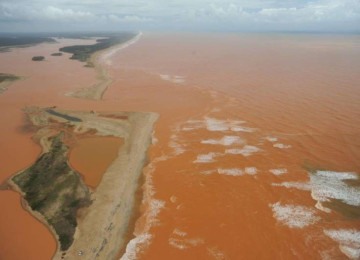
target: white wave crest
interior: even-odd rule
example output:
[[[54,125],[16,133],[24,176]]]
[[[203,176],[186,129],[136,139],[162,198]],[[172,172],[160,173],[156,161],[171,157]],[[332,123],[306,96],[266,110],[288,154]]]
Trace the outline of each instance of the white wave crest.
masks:
[[[360,259],[360,231],[353,229],[341,229],[337,230],[324,230],[324,233],[339,244],[340,249],[345,255],[351,259]]]
[[[257,168],[255,167],[245,167],[245,169],[233,168],[218,168],[217,170],[218,174],[233,176],[251,175],[256,175],[257,173]]]
[[[246,145],[244,147],[240,149],[238,148],[230,149],[226,149],[225,152],[227,154],[240,154],[246,157],[249,156],[253,155],[253,154],[258,152],[262,150],[256,146]]]
[[[355,206],[360,206],[360,189],[356,187],[350,186],[343,181],[346,180],[354,180],[359,177],[354,173],[342,172],[320,171],[315,172],[317,173],[310,174],[310,181],[312,188],[311,194],[314,199],[320,202],[326,202],[335,199],[340,200],[350,205]]]
[[[287,226],[291,228],[303,228],[310,225],[316,223],[321,218],[315,215],[315,211],[311,208],[303,206],[293,205],[290,204],[282,205],[278,202],[274,204],[269,204],[272,209],[274,218],[282,224]]]
[[[185,77],[183,76],[174,75],[160,74],[160,77],[162,80],[169,81],[176,84],[181,84],[185,82]]]
[[[244,175],[244,171],[241,169],[234,168],[228,169],[219,168],[217,171],[218,173],[223,175],[238,176]]]
[[[147,233],[144,233],[130,240],[126,247],[126,250],[124,254],[120,259],[121,260],[134,260],[138,259],[138,255],[142,248],[149,246],[150,242],[152,238],[152,235]]]
[[[244,144],[245,142],[243,139],[237,136],[225,136],[220,139],[212,139],[202,140],[201,142],[202,144],[206,144],[219,145],[228,146],[236,144]]]
[[[273,147],[281,149],[288,149],[292,147],[291,145],[288,145],[280,143],[276,143],[272,145],[274,146]]]
[[[207,154],[203,154],[197,155],[197,159],[194,161],[192,162],[197,163],[210,163],[215,161],[214,159],[217,155],[217,153],[211,152]]]
[[[283,168],[280,168],[276,169],[271,169],[268,171],[274,175],[278,175],[277,176],[285,174],[288,172],[287,169]]]
[[[360,189],[357,187],[348,185],[345,181],[348,180],[355,180],[359,179],[358,174],[350,172],[319,171],[314,172],[316,173],[309,173],[310,181],[306,183],[302,182],[291,182],[273,183],[272,186],[282,186],[288,188],[294,188],[302,190],[307,190],[311,191],[311,195],[313,199],[317,201],[316,206],[318,209],[328,213],[332,211],[321,203],[324,202],[329,202],[333,199],[339,200],[349,205],[354,206],[360,206]]]
[[[276,186],[289,188],[293,188],[301,190],[310,191],[312,188],[311,184],[302,182],[283,182],[281,183],[272,183],[272,186]]]
[[[270,142],[277,142],[278,140],[278,138],[270,136],[265,137],[266,140]]]

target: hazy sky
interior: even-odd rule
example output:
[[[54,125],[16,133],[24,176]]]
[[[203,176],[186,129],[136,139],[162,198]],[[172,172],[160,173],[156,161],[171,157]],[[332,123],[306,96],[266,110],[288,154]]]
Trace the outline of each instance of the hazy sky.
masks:
[[[164,30],[249,31],[360,31],[360,0],[80,0],[0,0],[0,32],[35,31],[67,31],[90,30]]]

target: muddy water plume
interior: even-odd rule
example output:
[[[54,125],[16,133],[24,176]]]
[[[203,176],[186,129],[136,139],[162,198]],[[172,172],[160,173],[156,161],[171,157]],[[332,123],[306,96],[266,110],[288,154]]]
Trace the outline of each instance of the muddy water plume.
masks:
[[[344,257],[343,251],[358,246],[350,240],[356,240],[359,224],[359,219],[350,219],[334,209],[329,213],[315,207],[317,200],[312,196],[318,182],[311,183],[311,173],[323,170],[339,173],[359,174],[360,150],[360,132],[359,82],[360,40],[358,36],[314,35],[183,34],[145,34],[139,42],[113,56],[106,66],[113,80],[102,101],[97,102],[64,97],[64,93],[92,85],[96,77],[95,73],[76,62],[68,60],[66,56],[49,58],[47,62],[34,64],[29,61],[38,51],[52,53],[57,48],[50,44],[45,48],[33,47],[2,54],[0,65],[2,72],[29,77],[25,80],[16,82],[0,98],[4,113],[0,113],[2,122],[0,155],[4,162],[3,180],[32,163],[41,150],[31,141],[31,134],[17,131],[23,122],[21,109],[26,105],[55,106],[73,110],[150,111],[161,114],[155,129],[149,164],[145,170],[144,200],[141,207],[142,215],[137,221],[133,238],[128,245],[123,259],[138,257],[142,259],[171,259],[304,258],[319,259],[323,257],[338,258]],[[0,224],[9,245],[17,238],[6,224],[8,220],[3,215]],[[35,245],[31,255],[50,256]],[[54,245],[45,234],[37,237],[43,242],[49,241],[49,248]],[[31,236],[37,232],[23,226],[23,232]],[[13,201],[4,199],[4,207]],[[30,227],[35,227],[38,223],[34,220]],[[24,216],[15,214],[20,221]]]
[[[176,34],[170,35],[148,34],[135,46],[117,55],[113,60],[114,84],[105,95],[105,100],[116,102],[131,109],[148,110],[160,113],[155,134],[156,141],[151,151],[151,162],[145,172],[147,181],[144,189],[143,214],[137,222],[134,239],[129,243],[123,259],[131,259],[135,256],[141,259],[225,259],[310,258],[314,259],[348,257],[356,258],[359,247],[359,219],[348,218],[341,208],[329,211],[318,206],[317,191],[342,199],[360,195],[359,188],[344,190],[327,190],[333,186],[331,176],[337,176],[337,187],[343,187],[342,177],[348,172],[359,179],[360,139],[359,69],[360,41],[359,36],[313,35],[256,35]],[[326,180],[310,178],[322,170],[327,174]]]
[[[2,161],[1,166],[0,183],[4,182],[14,174],[30,166],[41,153],[41,148],[31,139],[36,130],[29,125],[22,110],[27,106],[37,105],[47,107],[63,104],[75,108],[84,108],[84,104],[62,96],[67,91],[87,86],[94,82],[96,77],[95,73],[91,70],[83,67],[81,63],[70,60],[67,54],[60,57],[52,57],[52,53],[57,52],[59,48],[65,45],[80,44],[92,44],[96,40],[69,40],[61,39],[57,44],[42,44],[26,48],[14,49],[10,52],[1,53],[0,70],[5,73],[18,73],[24,79],[13,83],[8,90],[0,95],[1,112],[0,143],[0,156]],[[0,227],[2,240],[0,244],[0,258],[9,259],[50,259],[56,250],[56,242],[49,230],[26,211],[22,206],[20,196],[14,192],[6,191],[0,191],[1,207],[6,210],[0,216]],[[44,62],[35,62],[30,59],[38,54],[47,57]]]
[[[70,152],[69,157],[69,162],[72,167],[83,175],[85,183],[92,188],[96,188],[101,181],[103,175],[114,159],[117,157],[119,148],[122,143],[121,139],[113,137],[89,137],[85,138],[80,138]]]

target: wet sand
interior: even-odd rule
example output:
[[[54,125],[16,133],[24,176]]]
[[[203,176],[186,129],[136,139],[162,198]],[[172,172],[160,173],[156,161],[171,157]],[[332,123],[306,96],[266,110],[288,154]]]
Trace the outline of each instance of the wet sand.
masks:
[[[62,94],[93,84],[96,77],[95,73],[70,60],[54,61],[51,66],[28,68],[26,58],[17,58],[23,66],[0,64],[2,71],[22,76],[33,75],[28,80],[15,82],[11,88],[0,97],[4,111],[0,116],[3,121],[1,143],[6,143],[9,150],[0,149],[1,158],[5,158],[4,179],[33,162],[40,150],[30,139],[31,133],[15,132],[23,123],[20,108],[29,103],[44,106],[58,105],[72,110],[150,111],[160,114],[156,127],[148,165],[145,170],[144,198],[141,207],[142,216],[137,220],[133,238],[128,245],[123,259],[174,259],[301,258],[321,259],[322,257],[343,258],[338,242],[331,237],[329,230],[352,229],[359,230],[359,219],[348,219],[338,212],[327,213],[316,208],[311,189],[286,188],[284,182],[300,185],[310,181],[308,169],[359,173],[360,151],[360,110],[358,99],[360,40],[358,36],[274,35],[146,34],[136,44],[115,54],[106,65],[113,81],[99,102],[68,98]],[[16,53],[16,57],[29,57],[40,50],[34,47]],[[45,253],[38,246],[31,251],[34,256]],[[15,238],[10,229],[5,229],[9,241]],[[9,63],[15,57],[15,53],[8,56]],[[1,219],[0,224],[5,226],[7,219]]]

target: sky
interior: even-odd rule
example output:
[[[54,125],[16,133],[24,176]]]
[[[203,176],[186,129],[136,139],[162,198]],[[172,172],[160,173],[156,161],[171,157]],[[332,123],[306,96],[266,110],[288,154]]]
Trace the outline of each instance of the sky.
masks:
[[[291,31],[360,32],[360,0],[225,0],[79,0],[0,0],[0,32],[37,32],[70,31],[117,31],[121,30],[152,31],[244,31]]]

